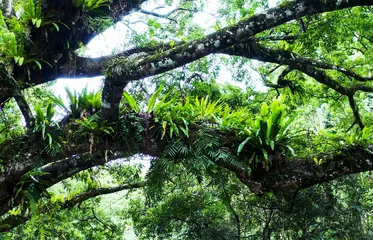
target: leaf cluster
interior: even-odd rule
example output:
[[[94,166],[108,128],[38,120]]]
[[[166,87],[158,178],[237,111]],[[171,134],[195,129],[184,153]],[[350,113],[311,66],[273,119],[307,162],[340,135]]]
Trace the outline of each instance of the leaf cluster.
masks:
[[[42,146],[45,146],[44,150],[49,154],[53,156],[61,150],[62,146],[59,140],[61,140],[53,130],[52,132],[52,128],[59,128],[58,123],[53,120],[55,115],[55,111],[51,102],[50,102],[45,110],[38,104],[35,107],[35,114],[36,112],[35,120],[35,124],[33,130],[33,132],[41,134],[41,140]]]
[[[72,2],[74,7],[79,8],[81,7],[88,11],[91,11],[105,6],[109,6],[109,0],[73,0]]]
[[[239,145],[237,152],[239,155],[246,146],[246,153],[251,155],[249,162],[262,162],[264,167],[268,169],[270,164],[271,164],[272,158],[275,158],[278,151],[284,151],[286,146],[294,155],[294,152],[288,143],[290,139],[289,131],[291,123],[295,121],[296,114],[286,120],[286,105],[282,104],[280,99],[275,99],[270,106],[263,103],[260,114],[255,120],[251,127],[246,129],[248,137]]]
[[[95,113],[100,109],[101,105],[101,92],[99,91],[95,92],[95,91],[88,92],[88,85],[79,92],[79,94],[76,90],[72,91],[69,87],[65,87],[67,97],[68,105],[65,104],[61,97],[52,97],[52,101],[58,106],[64,110],[74,119],[79,119],[83,115],[89,116]]]

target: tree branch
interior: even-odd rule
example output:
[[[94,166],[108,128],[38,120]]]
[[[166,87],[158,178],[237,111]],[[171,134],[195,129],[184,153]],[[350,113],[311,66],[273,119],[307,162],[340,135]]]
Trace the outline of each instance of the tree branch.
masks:
[[[124,59],[111,64],[109,70],[109,74],[118,75],[122,75],[125,81],[140,79],[164,72],[194,61],[210,54],[215,53],[244,41],[254,36],[255,34],[279,25],[291,20],[299,18],[303,16],[352,7],[357,6],[368,6],[373,4],[368,0],[342,0],[334,1],[330,0],[326,1],[320,0],[315,1],[307,0],[291,2],[274,8],[269,9],[237,24],[223,29],[215,33],[209,35],[199,40],[182,44],[166,51],[149,56],[137,56],[143,53],[138,50],[133,51],[136,57],[130,60]],[[78,58],[71,59],[73,52],[66,53],[64,45],[61,45],[65,52],[62,57],[53,68],[49,69],[47,65],[43,66],[43,71],[35,70],[30,71],[31,81],[33,85],[47,82],[63,76],[73,76],[81,74],[86,74],[89,76],[97,76],[104,67],[101,62],[98,66],[89,68],[83,68],[91,63],[95,64],[95,60],[86,60],[90,63],[81,64],[82,68],[74,67]],[[124,14],[128,14],[130,10],[137,9],[142,0],[138,1],[128,7],[125,0],[118,0],[113,2],[110,8],[110,13],[114,19],[118,19]],[[13,96],[1,88],[0,91],[6,93],[0,99],[0,104]],[[88,28],[80,25],[80,21],[71,27],[80,31],[84,31]],[[57,33],[61,36],[56,38],[64,39],[62,36],[67,32],[62,30]],[[75,34],[79,38],[89,38],[92,36],[81,35]],[[52,54],[47,50],[48,54],[55,56],[61,54],[56,52]],[[45,60],[53,63],[56,59],[47,59]],[[84,39],[76,39],[85,43]],[[71,14],[67,17],[71,20]],[[55,34],[49,36],[55,38]],[[50,42],[55,42],[51,38]],[[120,65],[120,69],[116,68]]]
[[[122,185],[115,187],[101,188],[91,189],[85,192],[79,194],[73,197],[69,200],[64,201],[62,205],[60,206],[63,208],[70,208],[91,198],[93,198],[99,196],[113,193],[125,190],[128,190],[141,188],[146,186],[146,182],[133,182],[135,183],[130,183]]]
[[[125,190],[129,190],[141,188],[145,186],[145,182],[136,182],[113,187],[103,188],[91,189],[85,192],[79,194],[73,197],[69,200],[64,201],[60,205],[61,210],[73,207],[80,203],[92,198],[103,195],[108,194],[114,193]],[[30,220],[30,216],[18,216],[10,215],[4,219],[0,223],[0,232],[6,232],[20,225],[25,223]]]
[[[30,108],[28,104],[20,90],[19,84],[17,82],[8,72],[5,68],[1,68],[0,72],[3,79],[7,82],[8,82],[8,86],[11,86],[13,96],[17,103],[21,111],[25,121],[26,125],[26,126],[30,131],[30,128],[34,125],[35,121]]]
[[[353,112],[354,118],[356,123],[359,125],[360,129],[363,129],[364,127],[364,125],[361,119],[359,112],[358,107],[355,100],[354,101],[354,97],[355,96],[351,95],[349,96],[348,97],[349,103],[351,108]]]
[[[27,129],[30,131],[32,127],[33,127],[35,123],[35,119],[33,116],[30,108],[22,93],[19,90],[15,89],[14,92],[14,97],[21,111],[25,121]]]
[[[369,150],[361,148],[355,146],[354,149],[348,148],[341,150],[337,153],[321,154],[316,157],[323,160],[321,165],[316,165],[311,157],[307,157],[284,161],[284,163],[275,168],[269,168],[268,170],[257,168],[249,171],[247,167],[239,167],[229,162],[220,159],[212,160],[217,165],[234,173],[241,182],[249,187],[254,193],[261,194],[272,191],[283,191],[294,190],[307,187],[329,181],[345,175],[366,171],[373,170],[373,146],[368,146]],[[160,156],[168,144],[166,139],[161,139],[160,134],[155,134],[157,124],[150,114],[141,113],[137,116],[141,125],[145,128],[142,134],[142,139],[137,143],[132,143],[138,147],[136,151],[128,148],[128,140],[120,134],[112,139],[107,150],[103,145],[101,148],[95,148],[95,152],[91,154],[87,152],[82,154],[81,151],[87,147],[85,142],[77,143],[69,153],[71,157],[45,165],[41,169],[46,175],[38,176],[38,181],[44,183],[46,187],[50,186],[79,172],[97,165],[105,164],[106,161],[110,161],[120,157],[131,156],[136,153],[141,153],[156,157]],[[19,199],[12,199],[14,192],[16,192],[16,186],[21,176],[32,169],[34,161],[29,160],[30,165],[20,165],[14,164],[14,170],[6,169],[4,173],[0,176],[0,187],[2,196],[0,200],[0,215],[2,215],[10,209],[19,203]],[[240,140],[223,131],[212,130],[227,148],[231,148],[240,144]],[[81,195],[72,201],[77,201],[82,198],[89,198],[101,193],[110,192],[108,189],[102,189]],[[193,136],[194,132],[199,130],[197,125],[190,129],[189,136]],[[103,150],[115,152],[107,157],[103,156]],[[25,154],[30,154],[30,149],[27,149]],[[179,160],[170,158],[170,161]],[[36,155],[33,157],[37,158],[40,156]],[[9,202],[14,202],[10,206]]]
[[[138,11],[144,14],[154,16],[154,17],[166,19],[170,21],[177,22],[175,19],[169,17],[172,13],[176,11],[177,10],[174,10],[167,14],[161,14],[149,11],[142,9],[141,9]]]
[[[127,151],[116,151],[114,146],[112,149],[113,153],[106,156],[102,155],[103,150],[98,149],[96,153],[88,153],[90,152],[80,153],[81,149],[85,147],[86,143],[83,143],[84,147],[80,146],[76,146],[75,151],[71,149],[70,153],[72,156],[64,159],[52,162],[41,167],[40,170],[46,174],[38,177],[38,181],[43,183],[43,187],[46,188],[55,184],[80,172],[95,166],[103,165],[107,162],[120,158],[131,156],[134,154],[132,152],[129,156]],[[22,176],[33,169],[37,162],[31,158],[23,164],[11,164],[12,168],[9,168],[0,174],[0,216],[6,213],[10,209],[18,205],[20,200],[21,199],[14,199],[14,194],[16,192],[16,186]],[[33,156],[40,161],[40,155]],[[30,155],[30,153],[25,153],[25,155]]]
[[[142,56],[132,60],[122,59],[114,62],[108,69],[108,74],[112,79],[110,85],[141,79],[168,71],[179,67],[199,59],[213,53],[220,52],[248,39],[258,33],[297,18],[308,15],[355,6],[355,4],[362,5],[369,5],[372,3],[367,0],[359,0],[349,1],[345,0],[333,1],[318,1],[302,0],[275,7],[255,15],[232,26],[224,28],[201,39],[195,41],[184,43],[164,52],[146,57]],[[114,102],[110,102],[111,107],[119,105],[120,98],[116,98]],[[107,97],[112,93],[103,91]],[[111,113],[106,116],[111,117],[115,115]],[[119,110],[111,110],[111,112],[115,112]],[[106,87],[107,90],[112,87]]]
[[[176,8],[165,14],[160,14],[155,12],[149,11],[142,9],[139,10],[139,12],[149,15],[154,16],[158,18],[161,18],[169,20],[174,22],[178,22],[174,19],[169,17],[174,13],[180,11],[197,12],[199,11],[197,10],[182,8]]]
[[[355,84],[351,86],[344,86],[331,78],[323,71],[317,68],[330,69],[340,71],[348,76],[355,77],[359,80],[366,79],[366,80],[370,79],[361,76],[349,70],[325,63],[319,62],[309,59],[301,57],[294,53],[285,50],[271,49],[254,42],[246,42],[235,45],[235,47],[222,50],[221,53],[231,55],[239,56],[247,58],[254,59],[265,62],[269,62],[289,66],[293,69],[298,70],[312,77],[319,82],[344,95],[351,95],[358,91],[371,92],[373,91],[373,87],[362,84]]]

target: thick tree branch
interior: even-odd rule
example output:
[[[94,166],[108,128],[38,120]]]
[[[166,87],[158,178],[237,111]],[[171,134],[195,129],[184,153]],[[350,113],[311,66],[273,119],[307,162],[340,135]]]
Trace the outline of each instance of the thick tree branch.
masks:
[[[110,121],[110,122],[115,120],[118,119],[119,115],[119,104],[121,100],[124,88],[125,88],[129,81],[124,81],[124,79],[120,81],[116,81],[117,79],[109,77],[107,77],[105,83],[102,94],[102,99],[101,110],[103,118]]]
[[[196,41],[186,43],[164,52],[147,57],[137,57],[129,61],[123,60],[115,63],[111,68],[112,74],[122,75],[126,81],[140,79],[167,71],[198,59],[212,53],[215,53],[234,45],[239,42],[249,38],[260,32],[294,19],[307,15],[357,6],[367,6],[373,4],[368,0],[356,0],[320,1],[303,0],[301,1],[291,2],[268,10],[258,14],[233,26],[225,28],[218,32]],[[75,67],[75,61],[79,61],[74,57],[70,58],[75,54],[69,52],[59,59],[57,63],[53,68],[49,69],[47,65],[43,66],[43,71],[34,70],[30,73],[32,85],[47,82],[63,76],[77,76],[80,74],[86,74],[89,76],[95,76],[99,75],[103,65],[100,64],[96,67],[86,68],[84,67],[91,64],[95,65],[95,60],[84,63],[80,65],[82,67]],[[142,1],[137,1],[133,4],[128,5],[125,1],[114,1],[110,9],[110,14],[116,19],[132,10],[137,8]],[[0,91],[6,93],[0,98],[0,104],[13,96],[1,88]],[[87,27],[80,27],[81,22],[76,22],[73,28],[79,29],[79,31],[85,31]],[[83,38],[87,38],[87,34],[81,36],[75,32],[76,37]],[[57,34],[62,36],[68,34],[62,30]],[[54,38],[65,39],[57,36],[55,34],[47,35]],[[138,50],[133,52],[141,54]],[[86,42],[82,39],[76,39],[84,42]],[[65,50],[63,42],[61,46]],[[50,63],[56,60],[50,59]],[[114,67],[120,65],[120,69]],[[69,15],[69,21],[72,17]],[[51,40],[48,42],[55,42]]]
[[[101,75],[101,69],[94,68],[91,64],[95,64],[94,60],[83,61],[78,70],[74,62],[76,61],[75,50],[79,48],[80,43],[87,44],[98,32],[92,30],[88,22],[89,13],[78,8],[73,7],[71,1],[49,1],[46,5],[44,16],[54,16],[50,19],[46,19],[50,22],[53,22],[59,25],[59,32],[47,25],[40,28],[30,25],[29,41],[32,43],[31,49],[26,48],[25,52],[35,55],[38,50],[38,59],[43,69],[35,68],[35,63],[31,62],[22,66],[14,65],[13,75],[16,80],[23,81],[22,89],[51,81],[63,76],[73,77],[84,76],[94,76]],[[113,0],[109,7],[103,7],[98,11],[101,15],[94,17],[107,16],[112,18],[114,23],[118,21],[123,17],[138,9],[145,0],[135,0],[131,1],[125,0]],[[0,106],[10,99],[14,96],[13,92],[9,90],[9,86],[1,84],[0,89]],[[88,71],[84,67],[88,65]],[[5,1],[8,3],[13,1]]]
[[[316,165],[311,157],[301,158],[290,160],[286,160],[277,167],[267,169],[259,168],[253,169],[249,172],[248,167],[239,167],[229,162],[220,159],[214,160],[215,164],[232,172],[239,178],[241,182],[248,186],[255,192],[259,194],[272,191],[285,191],[303,188],[329,181],[345,175],[366,171],[373,170],[373,156],[372,152],[355,146],[354,149],[347,148],[339,151],[339,153],[320,154],[317,158],[323,160],[321,165]],[[161,139],[161,135],[154,132],[156,123],[151,115],[142,113],[137,117],[142,121],[141,125],[145,128],[143,132],[141,141],[133,144],[137,146],[136,151],[128,148],[128,139],[120,135],[111,140],[107,148],[100,144],[101,148],[96,148],[94,153],[82,152],[82,149],[90,149],[85,142],[77,143],[72,148],[69,153],[72,157],[57,161],[51,161],[51,163],[41,167],[42,171],[49,174],[36,177],[38,181],[44,183],[46,187],[50,186],[79,172],[97,165],[101,165],[108,161],[121,157],[130,156],[136,153],[140,153],[158,157],[162,154],[168,144],[165,139]],[[35,161],[29,160],[30,165],[18,165],[14,164],[13,170],[8,169],[1,175],[0,187],[2,196],[0,200],[0,204],[1,208],[0,215],[2,215],[10,209],[19,203],[19,199],[12,199],[16,190],[16,185],[21,177],[35,165]],[[222,142],[229,150],[233,146],[239,146],[240,140],[222,131],[213,130]],[[193,137],[194,131],[198,131],[198,125],[190,129],[189,135]],[[83,195],[87,197],[93,196],[98,193],[93,192]],[[105,155],[104,151],[114,152],[116,154]],[[24,154],[29,154],[30,148]],[[39,157],[36,154],[34,158]],[[108,190],[101,190],[104,192]]]
[[[346,1],[348,0],[336,1],[316,1],[304,0],[302,1],[291,2],[287,4],[269,9],[250,18],[242,21],[235,25],[224,28],[219,31],[198,40],[179,45],[167,51],[147,57],[141,56],[134,60],[130,61],[126,59],[115,62],[109,69],[109,74],[121,76],[125,81],[132,80],[136,80],[162,73],[181,66],[201,58],[210,54],[218,52],[235,45],[240,42],[244,41],[258,33],[282,24],[289,21],[306,15],[319,13],[356,6],[369,5],[372,3],[366,0]]]
[[[361,0],[349,1],[345,0],[331,1],[317,1],[304,0],[293,2],[269,9],[252,17],[242,21],[235,25],[224,28],[201,39],[176,46],[169,50],[146,57],[142,56],[130,61],[126,59],[122,59],[113,63],[108,69],[108,73],[112,79],[109,83],[105,83],[111,85],[134,80],[138,80],[174,69],[199,59],[213,53],[216,53],[233,46],[248,39],[258,33],[282,24],[291,20],[299,18],[303,16],[325,12],[359,5],[370,5],[371,3],[366,0]],[[115,98],[116,102],[106,102],[108,106],[114,107],[119,104],[120,98]],[[105,87],[102,95],[108,96],[113,93],[107,92],[113,87]],[[111,112],[117,112],[117,109],[111,109],[108,115],[109,119],[116,114]]]

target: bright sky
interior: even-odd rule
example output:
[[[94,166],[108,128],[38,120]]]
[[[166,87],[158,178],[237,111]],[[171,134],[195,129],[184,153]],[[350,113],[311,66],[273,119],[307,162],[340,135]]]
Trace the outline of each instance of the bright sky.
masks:
[[[101,34],[93,39],[87,46],[86,55],[93,57],[97,57],[105,55],[109,55],[114,52],[122,49],[132,47],[125,41],[127,33],[131,30],[122,22],[119,23],[105,31],[104,34]],[[88,86],[89,90],[95,90],[100,88],[103,86],[102,77],[97,77],[93,78],[68,79],[57,79],[56,83],[52,86],[52,89],[56,95],[61,95],[62,98],[65,98],[65,86],[68,86],[72,89],[76,89],[78,92],[86,86]],[[205,13],[197,13],[193,21],[196,23],[202,23],[205,27],[210,26],[215,23],[215,19],[208,13],[212,13],[216,12],[218,6],[215,2],[215,0],[206,0],[208,8]],[[245,89],[244,83],[233,82],[231,73],[225,66],[221,66],[221,73],[217,81],[223,83],[230,83]],[[164,0],[151,0],[141,6],[142,8],[149,11],[153,11],[159,5],[164,4]],[[248,71],[251,78],[258,86],[258,90],[263,90],[264,88],[260,81],[255,81],[255,79],[259,79],[259,74],[251,69],[249,65],[245,65],[245,69]],[[131,28],[139,32],[145,31],[146,27],[143,23],[141,22],[131,25]],[[142,14],[141,13],[134,12],[124,19],[133,22],[137,21]],[[174,8],[174,5],[167,8],[158,9],[157,12],[163,14],[168,12]],[[276,5],[278,1],[276,0],[268,0],[269,7],[272,7]]]

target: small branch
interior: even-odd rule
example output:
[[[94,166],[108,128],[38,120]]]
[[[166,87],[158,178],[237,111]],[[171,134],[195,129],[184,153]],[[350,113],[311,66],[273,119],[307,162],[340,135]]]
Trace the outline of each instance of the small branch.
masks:
[[[123,190],[127,190],[140,188],[145,186],[145,182],[136,182],[134,183],[128,184],[110,188],[102,188],[92,189],[88,191],[82,193],[75,196],[71,199],[66,201],[60,205],[60,210],[70,208],[91,198],[96,197],[102,195],[118,192]],[[10,215],[0,222],[0,232],[6,232],[30,220],[30,216],[18,216]],[[101,222],[96,216],[94,213],[94,217]]]
[[[109,194],[125,190],[128,190],[140,188],[146,186],[146,182],[134,182],[136,183],[132,183],[109,188],[98,188],[89,190],[85,192],[81,193],[66,201],[62,204],[62,208],[70,208],[78,204],[91,198],[96,197],[102,195]]]
[[[356,121],[354,121],[351,125],[346,131],[347,134],[356,124]]]
[[[161,18],[169,20],[174,22],[178,22],[174,19],[169,17],[174,13],[180,11],[197,12],[198,12],[198,10],[182,8],[176,8],[165,14],[160,14],[152,11],[148,11],[143,9],[140,9],[139,12],[149,15],[154,16],[158,18]]]
[[[115,227],[108,224],[103,221],[99,218],[97,216],[94,210],[94,208],[91,208],[92,213],[94,217],[94,219],[95,219],[105,227],[109,230],[113,231],[113,232],[115,231]]]
[[[201,74],[197,73],[193,73],[192,75],[188,77],[185,81],[185,83],[190,83],[193,79],[197,78],[202,82],[204,82],[204,80]]]
[[[289,35],[285,36],[268,36],[252,38],[252,40],[265,41],[265,40],[270,41],[293,41],[299,38],[299,35],[293,35],[295,36]]]
[[[277,83],[279,84],[277,85],[284,86],[288,85],[287,82],[288,81],[284,79],[292,70],[293,72],[293,69],[289,67],[287,68],[279,75]]]
[[[158,18],[161,18],[169,20],[177,23],[178,22],[174,19],[169,17],[169,15],[172,13],[165,14],[165,15],[149,11],[142,9],[141,8],[139,12],[144,14],[154,16]],[[176,11],[177,10],[173,10],[172,12]]]
[[[355,121],[359,126],[361,130],[362,129],[364,128],[364,125],[361,119],[359,112],[358,107],[355,100],[354,99],[353,95],[349,95],[351,96],[348,96],[349,103],[353,112]]]
[[[350,86],[344,86],[327,75],[326,72],[317,68],[338,70],[346,74],[348,74],[361,80],[363,79],[367,80],[372,78],[365,78],[349,70],[345,69],[326,63],[314,61],[313,60],[301,57],[296,54],[289,51],[272,49],[266,47],[258,43],[255,52],[250,46],[250,44],[240,43],[232,47],[221,51],[221,53],[255,59],[260,61],[274,63],[282,65],[287,65],[294,69],[298,70],[315,79],[315,80],[344,95],[353,95],[356,91],[373,92],[373,87],[362,84],[357,84]]]
[[[231,212],[234,217],[236,222],[237,234],[238,239],[241,239],[241,224],[240,219],[238,214],[233,207],[231,201],[232,201],[231,198],[228,202],[228,206]]]

